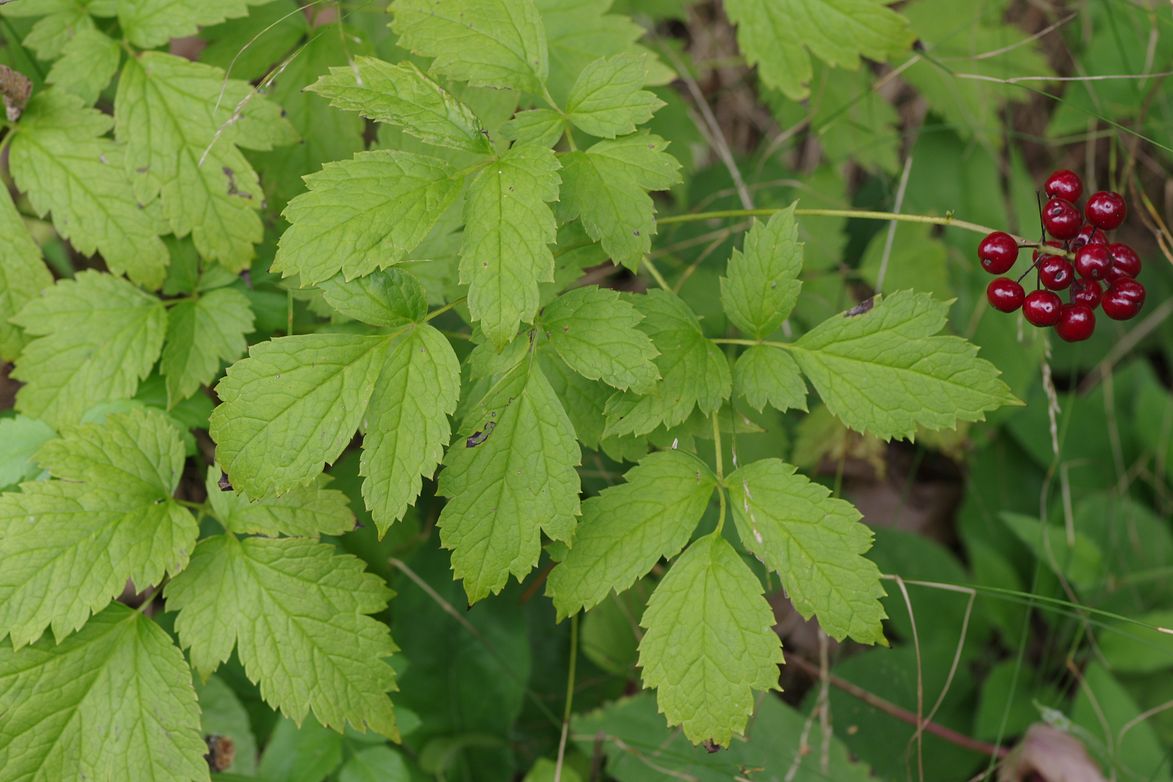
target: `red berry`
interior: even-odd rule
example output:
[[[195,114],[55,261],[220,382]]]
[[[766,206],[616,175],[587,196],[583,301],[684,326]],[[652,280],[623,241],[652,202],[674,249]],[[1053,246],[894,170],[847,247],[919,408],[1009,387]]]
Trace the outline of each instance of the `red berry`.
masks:
[[[1045,229],[1049,234],[1058,239],[1072,239],[1078,234],[1082,221],[1078,209],[1071,203],[1061,198],[1052,197],[1044,206],[1042,218]]]
[[[1099,305],[1102,293],[1102,289],[1099,282],[1093,279],[1087,278],[1078,278],[1073,282],[1071,297],[1073,303],[1085,305],[1092,309]]]
[[[1107,245],[1088,244],[1078,250],[1075,255],[1075,269],[1083,277],[1097,280],[1102,279],[1106,276],[1112,261]]]
[[[1056,327],[1056,331],[1061,338],[1068,342],[1076,342],[1085,340],[1091,337],[1095,327],[1095,317],[1091,308],[1080,304],[1063,305]]]
[[[1090,223],[1084,223],[1076,237],[1071,240],[1071,250],[1075,251],[1088,244],[1101,244],[1105,245],[1108,243],[1106,237],[1103,232]]]
[[[1003,274],[1012,268],[1017,259],[1019,248],[1014,238],[1005,232],[996,231],[987,235],[979,245],[978,254],[982,267],[991,274]]]
[[[1024,299],[1024,291],[1021,285],[1017,282],[1008,278],[1001,277],[991,281],[987,287],[987,297],[990,304],[996,309],[1003,312],[1012,312],[1021,307]]]
[[[1135,301],[1139,304],[1143,304],[1146,297],[1146,290],[1142,284],[1132,279],[1120,279],[1111,284],[1111,290],[1117,291],[1117,294]]]
[[[1104,230],[1112,230],[1116,228],[1123,222],[1126,212],[1126,206],[1123,197],[1113,192],[1101,191],[1095,193],[1089,198],[1085,207],[1085,214],[1089,222]]]
[[[1047,288],[1053,290],[1063,290],[1070,286],[1074,278],[1074,271],[1070,263],[1058,256],[1045,255],[1040,258],[1038,269],[1041,283]]]
[[[1049,197],[1059,197],[1073,203],[1078,202],[1083,190],[1083,186],[1079,176],[1072,171],[1064,169],[1053,172],[1045,184],[1045,191]]]
[[[1121,243],[1108,244],[1108,250],[1112,260],[1111,264],[1106,276],[1109,281],[1113,281],[1122,277],[1134,278],[1138,276],[1141,270],[1141,261],[1138,254],[1128,245]]]
[[[1026,296],[1022,306],[1023,314],[1027,321],[1038,327],[1048,327],[1054,325],[1059,320],[1062,303],[1058,295],[1050,291],[1036,290]]]
[[[1129,278],[1121,278],[1113,283],[1105,294],[1102,301],[1104,312],[1110,317],[1116,320],[1128,320],[1138,314],[1143,305],[1145,297],[1145,291],[1142,285]]]

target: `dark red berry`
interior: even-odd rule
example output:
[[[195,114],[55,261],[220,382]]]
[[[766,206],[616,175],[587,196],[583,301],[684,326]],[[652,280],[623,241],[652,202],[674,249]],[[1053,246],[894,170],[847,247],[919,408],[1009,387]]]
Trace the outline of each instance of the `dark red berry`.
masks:
[[[1123,221],[1126,214],[1126,206],[1123,197],[1113,192],[1101,191],[1095,193],[1089,198],[1085,207],[1085,214],[1089,222],[1106,231],[1116,229]]]
[[[1110,317],[1116,320],[1128,320],[1138,314],[1143,305],[1145,297],[1145,291],[1142,285],[1129,278],[1120,278],[1109,287],[1102,300],[1102,305],[1105,313]]]
[[[1056,331],[1061,338],[1068,342],[1076,342],[1086,340],[1092,336],[1095,326],[1095,317],[1091,308],[1080,304],[1069,304],[1063,306],[1056,327]]]
[[[1062,303],[1058,295],[1050,291],[1038,290],[1032,292],[1025,297],[1022,307],[1024,318],[1033,325],[1040,327],[1048,327],[1054,325],[1059,319]]]
[[[978,254],[982,267],[991,274],[1003,274],[1011,269],[1017,259],[1019,249],[1017,243],[1013,237],[1005,232],[996,231],[987,235],[979,245]]]
[[[1108,244],[1107,239],[1103,232],[1090,223],[1084,223],[1076,237],[1071,240],[1071,250],[1076,251],[1087,244]]]
[[[1141,261],[1138,254],[1128,245],[1121,243],[1108,244],[1108,250],[1112,260],[1106,277],[1110,282],[1123,277],[1134,278],[1138,276],[1141,270]]]
[[[1061,198],[1052,197],[1044,206],[1042,219],[1045,229],[1049,234],[1058,239],[1072,239],[1078,234],[1082,221],[1078,209],[1071,203]]]
[[[996,309],[1003,312],[1012,312],[1021,307],[1024,299],[1024,291],[1021,285],[1017,282],[1008,278],[1002,277],[992,280],[987,287],[987,297],[990,304]]]
[[[1087,278],[1077,278],[1072,285],[1071,294],[1072,302],[1085,305],[1093,309],[1100,303],[1102,291],[1100,283],[1093,279]]]
[[[1112,260],[1106,245],[1088,244],[1078,250],[1075,255],[1075,269],[1081,276],[1096,280],[1102,279],[1106,276]]]
[[[1070,263],[1058,256],[1045,255],[1040,258],[1038,265],[1040,282],[1047,288],[1055,291],[1067,289],[1074,279],[1074,271]]]
[[[1146,297],[1146,290],[1142,284],[1132,279],[1120,279],[1111,284],[1111,290],[1117,291],[1117,294],[1135,301],[1139,304],[1143,304]]]
[[[1050,175],[1045,184],[1045,190],[1048,196],[1062,198],[1072,203],[1076,203],[1082,194],[1083,186],[1081,181],[1077,174],[1069,170],[1057,170]]]

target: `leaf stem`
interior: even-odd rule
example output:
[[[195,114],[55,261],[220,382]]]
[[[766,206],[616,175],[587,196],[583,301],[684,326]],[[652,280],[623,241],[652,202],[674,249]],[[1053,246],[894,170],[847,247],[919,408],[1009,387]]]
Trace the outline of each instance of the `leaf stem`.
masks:
[[[948,226],[983,234],[992,233],[995,229],[968,221],[956,219],[950,215],[941,216],[912,214],[867,210],[845,209],[797,208],[793,214],[800,217],[836,217],[917,223]],[[727,218],[767,217],[784,210],[781,208],[757,208],[753,209],[742,209],[720,210],[667,216],[657,220],[657,226]],[[1021,241],[1030,241],[1021,237],[1014,237]]]
[[[649,274],[660,287],[666,291],[672,291],[671,287],[655,265],[649,257],[645,256],[642,260],[642,264]]]
[[[725,523],[726,511],[726,502],[724,486],[724,470],[723,447],[719,424],[719,410],[710,415],[714,440],[715,462],[715,468],[718,484],[717,488],[719,507],[717,525],[713,534],[719,536]]]
[[[461,304],[465,301],[466,297],[459,297],[451,302],[428,313],[424,320],[427,322],[453,309]]]
[[[565,702],[556,764],[554,774],[554,782],[561,782],[562,774],[573,704],[578,644],[579,614],[575,613],[570,619],[570,651]]]
[[[715,344],[723,344],[745,346],[764,346],[773,347],[785,350],[793,350],[795,346],[791,343],[767,340],[759,340],[740,338],[709,338],[709,341]]]

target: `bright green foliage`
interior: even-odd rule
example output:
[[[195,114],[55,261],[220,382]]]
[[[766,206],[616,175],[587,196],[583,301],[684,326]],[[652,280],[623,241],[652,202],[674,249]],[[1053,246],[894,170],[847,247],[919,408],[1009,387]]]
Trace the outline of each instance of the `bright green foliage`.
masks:
[[[620,390],[648,391],[659,377],[659,371],[653,361],[658,353],[651,339],[636,327],[644,317],[630,302],[615,291],[590,286],[573,290],[561,296],[544,309],[541,324],[551,347],[570,368],[590,380],[600,380]]]
[[[883,61],[909,47],[913,39],[906,20],[886,7],[890,0],[725,0],[725,11],[738,28],[738,42],[750,64],[758,66],[760,78],[768,86],[782,91],[793,100],[801,100],[809,94],[808,84],[812,76],[811,53],[829,65],[851,69],[859,68],[860,56]]]
[[[360,559],[335,553],[332,545],[304,539],[238,538],[230,535],[206,538],[195,548],[190,565],[166,586],[167,609],[179,611],[175,626],[184,648],[188,648],[193,667],[205,676],[229,658],[234,646],[249,678],[258,683],[265,700],[299,723],[310,711],[324,725],[341,731],[346,723],[395,739],[399,737],[388,692],[395,689],[395,673],[385,659],[397,650],[385,625],[367,615],[384,610],[390,592],[379,578],[364,572]]]
[[[554,258],[549,246],[556,238],[556,224],[553,212],[548,204],[558,199],[558,159],[550,148],[517,144],[479,173],[470,183],[464,212],[466,223],[460,263],[460,281],[469,285],[468,306],[473,318],[499,349],[515,337],[520,321],[531,322],[539,304],[538,282],[553,282]]]
[[[121,53],[116,41],[96,30],[84,29],[78,31],[64,47],[61,58],[55,62],[46,77],[45,81],[81,98],[86,105],[92,105],[117,71]]]
[[[41,251],[30,235],[14,205],[6,188],[0,194],[0,258],[5,259],[0,265],[0,360],[13,361],[28,339],[16,325],[8,322],[20,309],[53,282],[51,275],[41,259]]]
[[[648,134],[638,134],[611,141],[600,141],[584,152],[573,152],[563,157],[561,204],[566,219],[579,218],[589,236],[600,243],[613,260],[636,270],[643,255],[650,251],[652,236],[656,233],[655,207],[647,191],[667,189],[679,181],[679,163],[665,151],[669,143],[658,137]]]
[[[697,408],[706,415],[715,411],[730,394],[731,380],[728,362],[719,349],[705,338],[695,314],[675,294],[654,290],[633,299],[646,318],[638,326],[651,337],[660,355],[655,361],[663,379],[644,396],[629,392],[615,395],[607,404],[607,436],[647,434],[661,425],[671,427],[680,424]]]
[[[100,253],[112,271],[126,274],[135,281],[153,289],[162,284],[167,261],[166,250],[146,212],[140,208],[123,168],[123,149],[103,136],[112,126],[109,116],[85,107],[79,98],[59,90],[47,90],[32,97],[22,117],[10,148],[10,169],[17,186],[26,193],[37,214],[51,213],[58,232],[83,254]]]
[[[254,318],[248,299],[240,291],[230,288],[220,288],[178,303],[169,312],[166,338],[159,368],[166,379],[169,403],[191,396],[200,386],[210,383],[219,371],[222,361],[231,361],[243,354],[247,346],[245,335],[253,330]]]
[[[170,39],[194,34],[199,27],[221,22],[226,19],[246,15],[249,4],[259,4],[267,0],[92,0],[90,10],[96,15],[104,16],[116,14],[121,27],[131,42],[142,48],[152,48],[167,43]]]
[[[359,57],[347,66],[331,68],[329,74],[321,78],[308,89],[328,99],[333,107],[360,112],[362,116],[401,127],[405,132],[427,143],[478,154],[490,153],[492,149],[478,119],[469,108],[455,98],[410,62],[393,64],[371,57]]]
[[[4,730],[0,732],[0,763],[5,779],[24,780],[207,780],[206,746],[200,733],[200,713],[187,664],[164,630],[152,620],[117,604],[92,619],[81,631],[55,645],[49,638],[16,652],[6,643],[0,644],[0,713],[4,714]]]
[[[367,417],[360,473],[364,477],[363,496],[381,535],[385,534],[390,525],[401,518],[421,491],[421,477],[430,477],[439,463],[450,438],[449,416],[454,412],[460,394],[460,366],[449,342],[440,332],[427,325],[420,325],[410,331],[393,345],[373,392]]]
[[[321,282],[341,272],[346,280],[398,263],[425,238],[435,223],[458,196],[461,184],[449,165],[441,160],[405,152],[380,150],[357,154],[352,160],[330,163],[305,180],[309,190],[291,201],[282,215],[292,224],[282,235],[272,270],[287,276],[297,274],[303,286]]]
[[[613,590],[618,593],[626,589],[661,559],[674,557],[688,543],[710,500],[717,481],[708,467],[692,455],[677,451],[664,451],[651,454],[628,472],[624,483],[613,486],[582,504],[582,515],[569,552],[548,577],[547,593],[552,598],[560,618],[597,605]]]
[[[41,445],[55,437],[54,430],[42,421],[21,416],[0,419],[0,488],[12,486],[22,481],[36,477],[39,470],[34,460],[34,455]]]
[[[740,556],[720,535],[709,535],[695,542],[678,558],[651,597],[640,623],[647,630],[641,642],[639,659],[645,686],[657,689],[658,706],[670,725],[681,725],[686,736],[695,743],[708,740],[727,747],[733,734],[742,734],[754,706],[755,691],[778,689],[778,667],[783,661],[780,639],[773,631],[774,617],[757,577]]]
[[[798,229],[794,216],[795,204],[779,212],[764,223],[756,221],[745,237],[744,251],[734,250],[728,265],[728,275],[721,279],[721,297],[722,305],[731,322],[744,332],[756,338],[763,338],[777,329],[793,309],[802,286],[798,276],[802,268],[803,244],[798,241]]]
[[[566,96],[580,73],[592,62],[601,57],[608,57],[639,48],[634,44],[645,32],[629,17],[607,13],[612,0],[535,0],[545,28],[549,51],[549,87],[554,96],[560,100]]]
[[[506,138],[521,143],[542,146],[553,146],[564,132],[566,126],[563,116],[553,109],[539,108],[519,112],[504,125],[502,132]]]
[[[795,468],[777,459],[764,459],[742,467],[727,477],[733,515],[742,544],[779,575],[790,599],[805,619],[817,615],[821,629],[838,640],[849,637],[862,643],[885,643],[881,623],[886,616],[879,600],[885,595],[877,566],[863,555],[872,545],[872,532],[860,522],[861,515],[850,503],[830,496],[829,490],[795,473]]]
[[[161,302],[120,279],[93,271],[83,271],[72,280],[62,280],[25,306],[13,321],[34,338],[25,348],[12,375],[26,384],[17,393],[17,410],[55,425],[78,422],[86,411],[98,403],[131,397],[158,357],[163,343],[167,315]]]
[[[566,112],[570,121],[581,130],[594,136],[609,138],[634,133],[637,127],[648,121],[663,102],[650,92],[643,89],[648,80],[648,57],[642,54],[624,53],[613,57],[596,60],[583,69],[571,90],[567,101]]]
[[[98,611],[122,591],[129,578],[140,590],[159,582],[165,573],[183,569],[198,533],[194,517],[170,499],[181,473],[184,455],[179,433],[162,412],[141,409],[109,416],[104,423],[80,426],[42,447],[35,458],[58,480],[24,483],[20,492],[0,493],[0,633],[9,635],[15,648],[34,642],[50,624],[58,640],[83,625],[91,613]]]
[[[462,580],[470,603],[502,590],[510,574],[520,579],[538,562],[542,531],[554,540],[570,541],[579,511],[579,478],[575,468],[581,460],[573,426],[539,365],[528,359],[497,383],[466,420],[460,432],[469,438],[457,440],[448,448],[438,490],[448,499],[438,520],[442,545],[451,550],[453,575]]]
[[[807,410],[807,388],[797,364],[789,354],[779,349],[760,345],[751,347],[738,357],[733,373],[733,389],[755,409],[761,411],[767,405],[784,412],[790,409]]]
[[[274,104],[261,97],[245,82],[227,78],[221,69],[159,52],[148,52],[127,61],[120,78],[115,101],[116,138],[126,143],[126,169],[133,179],[136,197],[145,204],[158,200],[173,232],[180,237],[190,234],[200,254],[234,270],[246,268],[263,233],[258,214],[263,197],[257,175],[238,147],[264,150],[296,140],[296,134]]]
[[[392,268],[347,281],[339,275],[319,285],[328,304],[342,315],[374,326],[397,327],[422,321],[427,313],[427,303],[423,289],[418,280],[410,274],[398,269]]]
[[[61,55],[65,46],[78,31],[94,29],[94,22],[81,3],[70,0],[24,0],[18,3],[7,3],[0,13],[4,16],[17,18],[43,16],[34,25],[22,41],[23,45],[34,50],[41,59],[50,60]]]
[[[885,438],[911,438],[919,425],[933,430],[952,428],[960,421],[983,420],[985,412],[1017,401],[999,377],[999,371],[989,362],[976,358],[977,348],[959,337],[937,334],[945,324],[948,305],[933,299],[930,295],[904,291],[889,295],[864,314],[835,316],[808,332],[791,347],[795,359],[832,413],[851,429]]]
[[[240,535],[253,534],[276,536],[316,537],[320,534],[339,535],[354,529],[355,520],[346,495],[336,490],[322,488],[323,480],[314,485],[295,488],[279,496],[253,500],[241,491],[221,489],[219,485],[220,470],[210,467],[205,485],[213,515],[229,531]]]
[[[400,44],[418,54],[433,58],[431,69],[434,73],[478,86],[511,87],[539,94],[548,74],[547,45],[542,20],[532,0],[463,0],[459,3],[438,4],[432,0],[395,0],[391,6],[393,30],[400,36]]]

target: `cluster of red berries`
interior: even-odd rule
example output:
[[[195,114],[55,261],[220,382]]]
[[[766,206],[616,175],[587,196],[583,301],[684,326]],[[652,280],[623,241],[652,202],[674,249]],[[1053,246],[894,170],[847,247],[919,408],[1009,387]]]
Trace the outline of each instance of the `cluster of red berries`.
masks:
[[[1115,229],[1123,222],[1126,212],[1125,200],[1118,193],[1100,191],[1090,196],[1081,215],[1077,203],[1083,191],[1081,179],[1069,169],[1053,172],[1044,185],[1048,200],[1042,211],[1043,228],[1052,238],[1033,251],[1032,265],[1016,280],[1000,276],[987,286],[987,298],[993,307],[1006,313],[1021,309],[1027,321],[1038,327],[1054,327],[1061,338],[1070,342],[1088,340],[1095,328],[1094,309],[1099,305],[1109,318],[1125,321],[1137,315],[1144,303],[1146,291],[1136,279],[1141,269],[1141,260],[1132,248],[1122,243],[1110,243],[1104,233]],[[997,231],[986,236],[979,245],[978,254],[982,267],[991,274],[1002,275],[1009,271],[1017,260],[1020,246],[1012,235]],[[1021,281],[1033,268],[1036,272],[1037,290],[1025,294]],[[1056,291],[1068,290],[1068,300],[1065,304]]]

